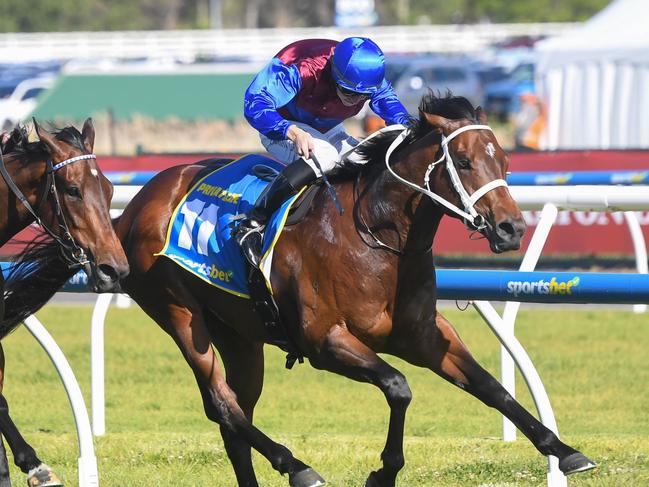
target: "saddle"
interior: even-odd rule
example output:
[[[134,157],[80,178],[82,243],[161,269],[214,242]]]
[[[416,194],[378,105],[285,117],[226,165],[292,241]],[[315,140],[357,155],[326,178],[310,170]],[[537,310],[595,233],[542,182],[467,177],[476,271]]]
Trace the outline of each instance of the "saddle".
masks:
[[[310,208],[318,190],[322,185],[321,180],[316,180],[313,184],[309,185],[298,197],[291,207],[284,226],[292,226],[302,221]],[[253,173],[260,179],[270,182],[279,174],[276,170],[268,166],[261,164],[253,166]]]
[[[286,221],[284,226],[292,226],[302,221],[310,208],[319,189],[323,186],[321,180],[317,180],[307,187],[298,197],[291,207]],[[206,174],[231,162],[229,159],[213,158],[207,158],[193,164],[206,166],[194,178],[191,184],[192,185]],[[269,182],[273,180],[279,173],[274,169],[263,164],[258,164],[253,167],[254,174],[260,179]]]

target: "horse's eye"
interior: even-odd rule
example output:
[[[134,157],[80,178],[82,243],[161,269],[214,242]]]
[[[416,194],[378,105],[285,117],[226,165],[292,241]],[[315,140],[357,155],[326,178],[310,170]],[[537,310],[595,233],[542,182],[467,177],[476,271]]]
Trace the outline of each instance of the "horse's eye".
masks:
[[[470,169],[471,167],[471,163],[470,159],[466,158],[462,158],[457,161],[457,164],[460,169]]]
[[[66,194],[72,197],[81,199],[81,193],[78,187],[74,186],[70,186],[65,189]]]

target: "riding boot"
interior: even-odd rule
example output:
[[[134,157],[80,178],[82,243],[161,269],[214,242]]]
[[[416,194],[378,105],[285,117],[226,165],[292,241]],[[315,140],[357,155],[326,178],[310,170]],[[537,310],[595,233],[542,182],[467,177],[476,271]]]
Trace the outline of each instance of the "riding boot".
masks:
[[[299,158],[284,168],[264,190],[258,198],[252,210],[246,219],[242,220],[235,231],[234,236],[240,246],[245,257],[251,265],[258,267],[261,256],[263,237],[263,231],[271,216],[287,199],[293,196],[304,186],[316,180],[318,176],[303,158]]]

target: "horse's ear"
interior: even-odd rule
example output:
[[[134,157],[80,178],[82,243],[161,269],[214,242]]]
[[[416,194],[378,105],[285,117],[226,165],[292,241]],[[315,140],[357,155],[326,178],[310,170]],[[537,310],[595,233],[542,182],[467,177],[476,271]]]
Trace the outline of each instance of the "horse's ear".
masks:
[[[478,106],[475,110],[476,116],[478,120],[481,124],[486,125],[488,121],[487,119],[487,115],[486,113],[481,106]]]
[[[34,127],[40,141],[44,146],[47,151],[54,157],[56,156],[60,159],[64,159],[65,157],[58,144],[54,136],[47,131],[38,124],[35,118],[33,118]]]
[[[420,112],[431,126],[436,129],[441,129],[449,123],[448,119],[439,115],[430,114],[425,112]]]
[[[93,123],[91,118],[87,118],[84,123],[82,131],[82,135],[84,146],[89,153],[93,152],[95,136],[95,131]]]

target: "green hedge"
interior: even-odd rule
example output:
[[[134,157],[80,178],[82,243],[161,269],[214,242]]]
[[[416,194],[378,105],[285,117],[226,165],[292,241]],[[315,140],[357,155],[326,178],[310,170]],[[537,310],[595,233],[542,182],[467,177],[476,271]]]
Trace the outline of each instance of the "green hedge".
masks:
[[[223,119],[231,121],[243,117],[243,99],[244,93],[253,76],[249,73],[210,73],[208,74],[117,74],[67,75],[62,77],[40,102],[33,115],[39,119],[65,119],[76,120],[112,110],[114,118],[118,120],[129,119],[137,114],[159,120],[175,117],[184,120],[209,119]]]

